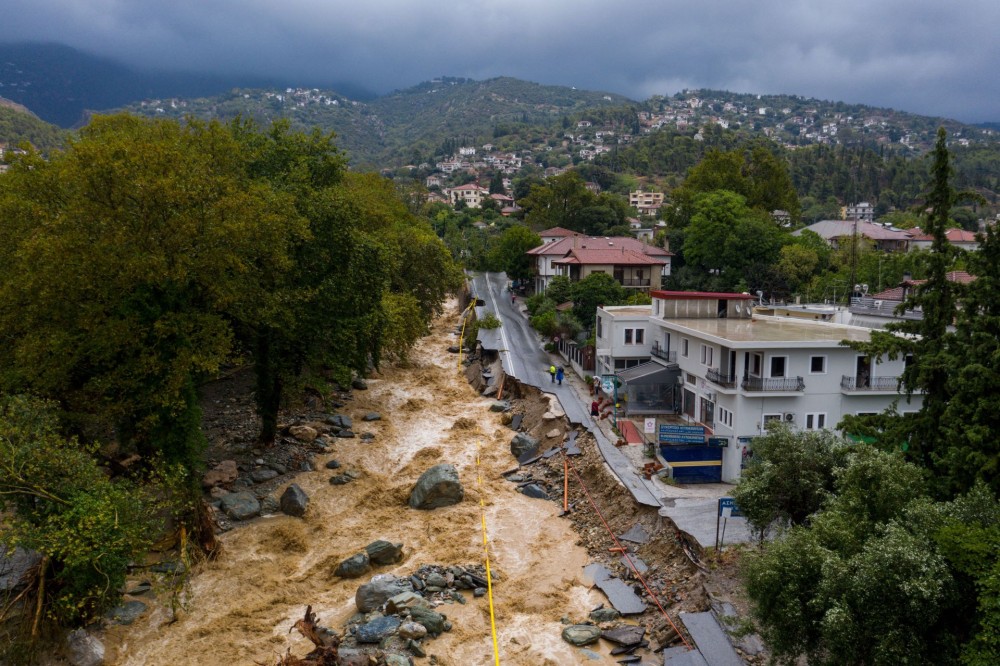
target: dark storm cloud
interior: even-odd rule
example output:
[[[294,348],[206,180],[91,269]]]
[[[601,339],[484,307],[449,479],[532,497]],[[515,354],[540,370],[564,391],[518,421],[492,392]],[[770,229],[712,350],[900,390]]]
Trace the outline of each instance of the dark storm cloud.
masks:
[[[747,92],[784,93],[877,105],[970,121],[1000,120],[1000,44],[992,32],[1000,20],[1000,4],[993,0],[880,0],[828,2],[813,0],[683,0],[643,0],[627,4],[582,0],[471,0],[458,2],[287,0],[283,2],[252,0],[7,0],[0,32],[1,41],[53,41],[146,67],[267,75],[303,85],[348,80],[382,93],[440,75],[480,78],[505,75],[541,82],[617,92],[639,99],[692,86]]]

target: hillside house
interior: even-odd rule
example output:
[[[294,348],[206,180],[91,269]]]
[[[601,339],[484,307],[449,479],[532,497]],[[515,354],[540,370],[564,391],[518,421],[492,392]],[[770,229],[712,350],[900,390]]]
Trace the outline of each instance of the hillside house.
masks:
[[[456,206],[461,202],[470,208],[480,208],[485,197],[489,196],[489,191],[475,183],[458,186],[453,188],[445,188],[442,193],[448,198],[451,205]]]
[[[975,251],[979,249],[979,243],[976,237],[976,233],[962,229],[953,228],[946,230],[945,235],[950,244],[960,249],[968,251]],[[910,230],[909,250],[924,249],[930,249],[933,243],[933,236],[923,233],[920,228],[915,228]]]
[[[908,249],[911,236],[909,232],[868,222],[856,220],[822,220],[804,228],[818,234],[832,247],[836,248],[845,242],[850,243],[850,239],[856,235],[867,239],[872,242],[876,249],[889,252],[904,252]],[[795,236],[801,235],[803,230],[797,230],[791,233]]]
[[[662,276],[670,275],[671,252],[629,237],[590,237],[566,230],[551,229],[541,234],[543,245],[528,251],[535,264],[535,293],[543,293],[554,276],[563,275],[574,281],[586,278],[590,273],[601,272],[608,273],[626,288],[646,291],[659,288]]]
[[[857,220],[867,222],[874,222],[875,217],[874,208],[869,202],[862,202],[857,204],[853,204],[842,208],[841,217],[846,220]]]
[[[655,216],[664,203],[664,194],[661,192],[646,192],[639,190],[629,192],[629,205],[634,208],[642,215],[648,215]]]

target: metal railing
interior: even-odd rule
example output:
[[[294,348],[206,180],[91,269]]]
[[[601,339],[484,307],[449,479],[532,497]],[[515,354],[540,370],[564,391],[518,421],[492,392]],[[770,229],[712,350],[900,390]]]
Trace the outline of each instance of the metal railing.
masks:
[[[805,387],[805,383],[803,377],[779,378],[770,378],[744,377],[740,387],[745,391],[758,392],[779,392],[804,391]]]
[[[710,381],[721,386],[728,388],[734,388],[736,384],[737,379],[735,374],[724,373],[715,368],[706,371],[706,378]]]
[[[654,344],[650,351],[651,355],[661,359],[669,363],[676,363],[677,354],[676,351],[667,351]]]
[[[647,287],[651,286],[651,279],[647,278],[622,278],[618,280],[623,287]]]
[[[895,391],[900,388],[899,377],[866,377],[842,376],[841,389],[848,391]]]

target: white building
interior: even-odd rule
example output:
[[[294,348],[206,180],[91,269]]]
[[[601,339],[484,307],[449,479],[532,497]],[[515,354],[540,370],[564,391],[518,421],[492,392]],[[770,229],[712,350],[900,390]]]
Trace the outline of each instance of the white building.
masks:
[[[651,342],[649,336],[649,320],[652,310],[652,305],[629,305],[625,306],[603,306],[597,308],[595,326],[595,344],[596,350],[595,373],[599,375],[611,374],[649,362],[650,358]]]
[[[800,430],[834,429],[845,415],[881,412],[897,399],[899,412],[916,411],[920,406],[919,395],[909,403],[898,393],[898,381],[906,361],[876,360],[842,345],[842,341],[868,342],[870,329],[796,317],[754,314],[755,298],[746,294],[727,293],[651,291],[654,303],[642,341],[650,345],[651,363],[618,372],[628,395],[628,384],[659,377],[659,392],[643,385],[644,394],[660,396],[651,414],[677,413],[681,423],[704,427],[705,437],[721,450],[721,479],[736,482],[755,437],[762,435],[769,421],[780,421]],[[640,326],[628,317],[611,317],[616,329],[605,333],[605,340],[625,340],[619,328]],[[673,408],[665,412],[662,405],[671,391],[677,393]],[[643,414],[642,404],[628,404],[628,414]],[[598,338],[598,363],[603,349],[618,351],[622,347],[604,346]],[[616,363],[612,354],[605,366]]]

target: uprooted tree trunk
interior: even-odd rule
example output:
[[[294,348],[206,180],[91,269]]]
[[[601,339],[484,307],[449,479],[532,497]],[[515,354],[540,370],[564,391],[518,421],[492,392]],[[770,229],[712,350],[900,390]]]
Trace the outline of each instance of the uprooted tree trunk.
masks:
[[[304,617],[296,622],[292,628],[298,630],[300,634],[309,640],[314,644],[315,649],[303,658],[296,657],[289,652],[278,660],[277,666],[339,666],[340,662],[338,654],[339,638],[335,633],[322,633],[316,615],[311,611],[311,606],[307,606]]]

